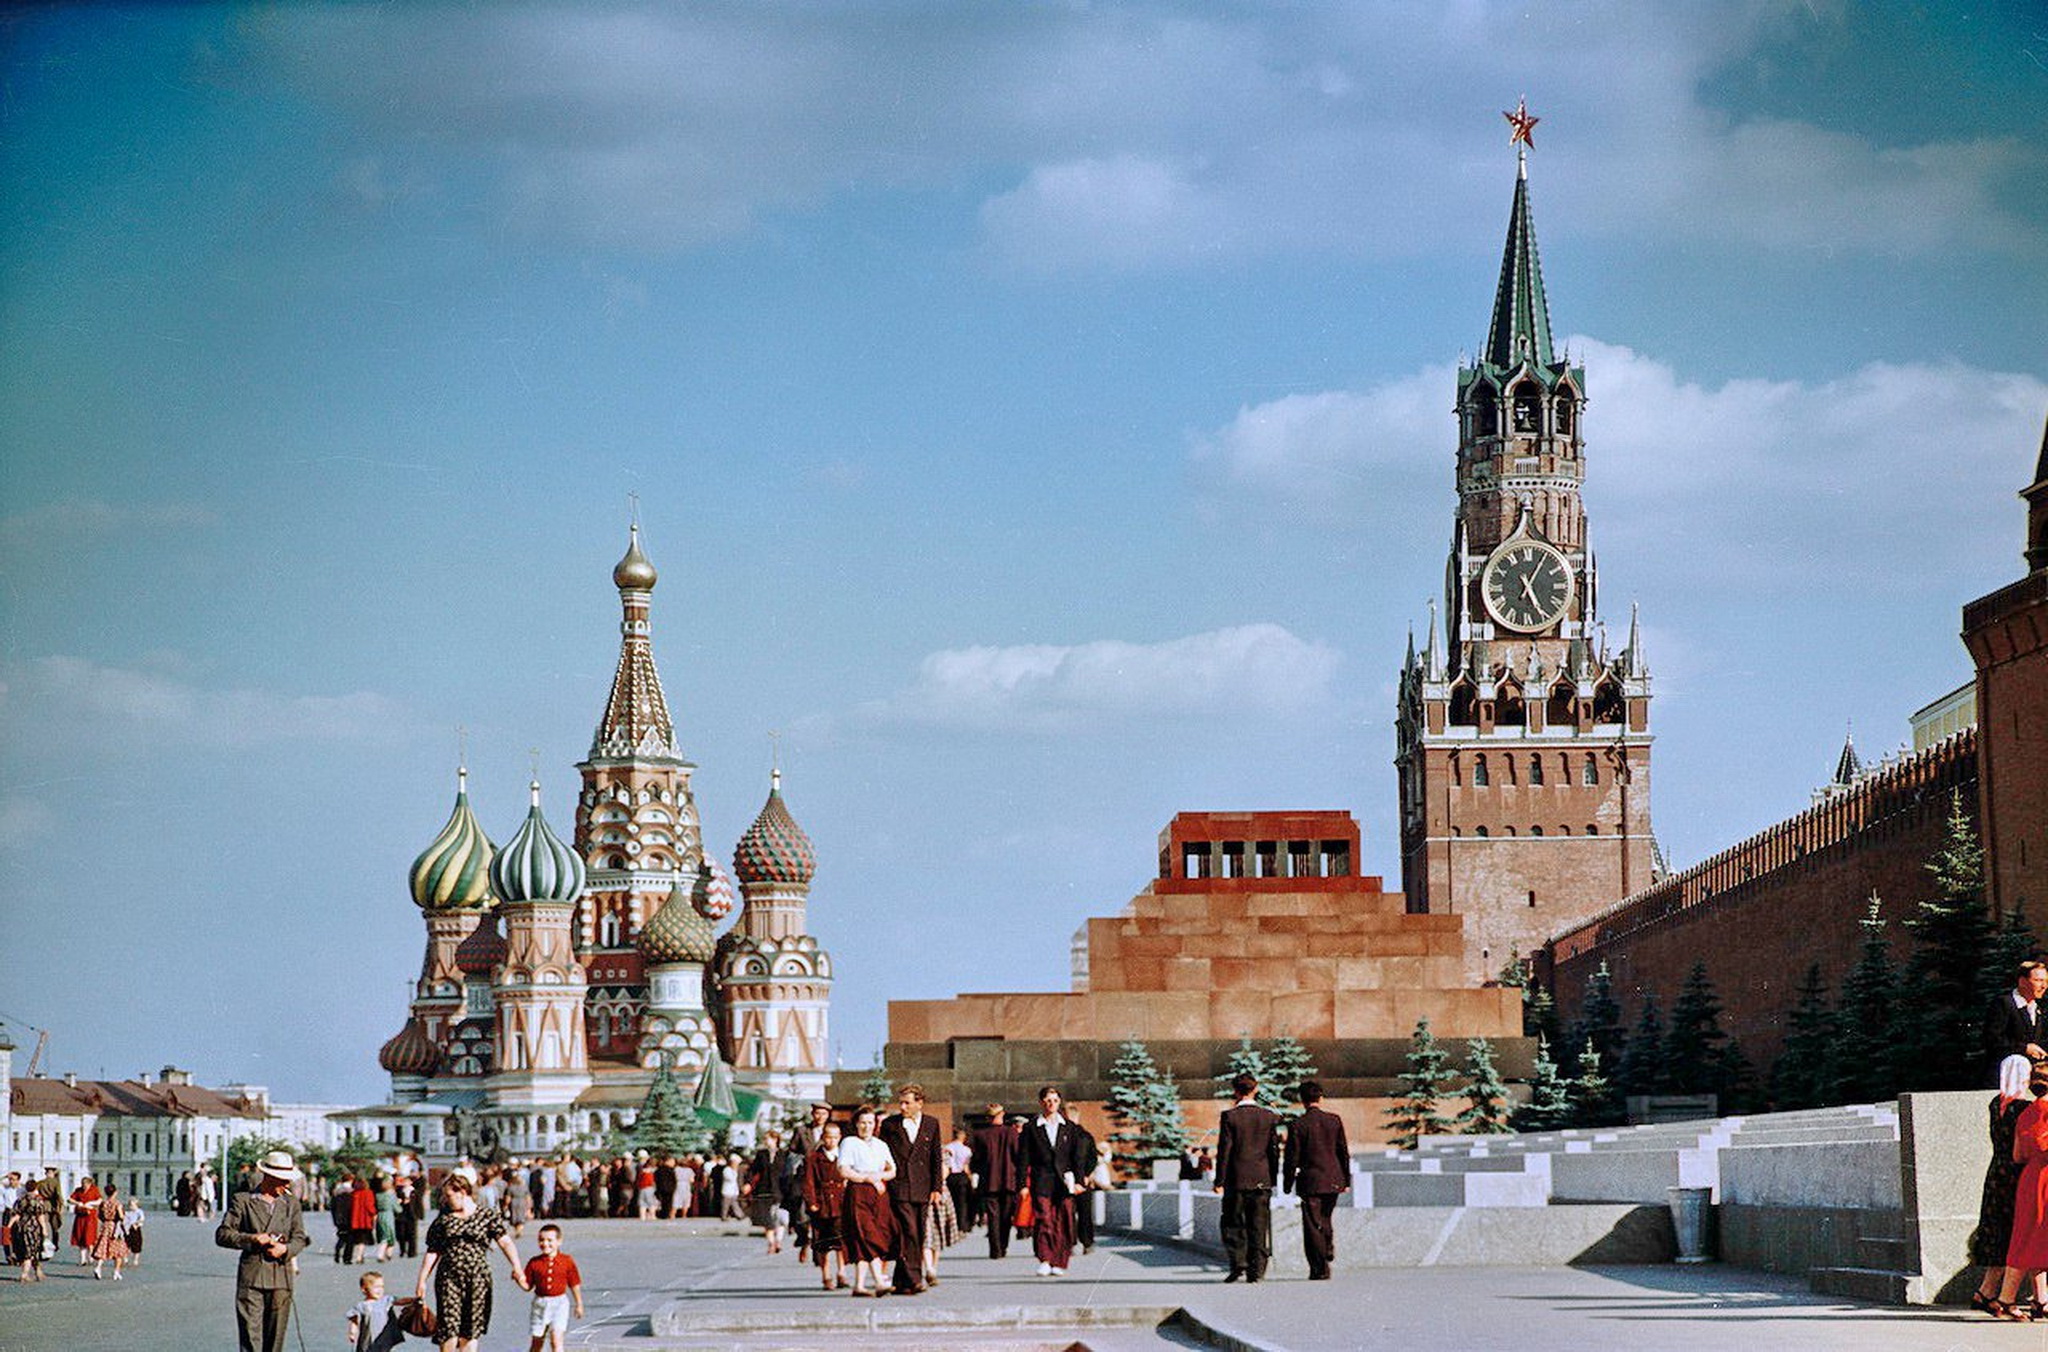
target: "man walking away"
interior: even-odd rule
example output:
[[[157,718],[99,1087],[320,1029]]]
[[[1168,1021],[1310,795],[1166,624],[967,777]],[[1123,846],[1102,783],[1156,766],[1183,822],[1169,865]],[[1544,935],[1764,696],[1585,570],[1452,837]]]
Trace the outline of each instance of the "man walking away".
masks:
[[[1021,1175],[1019,1137],[1006,1118],[1006,1111],[1000,1103],[986,1104],[990,1122],[973,1133],[970,1142],[970,1177],[978,1210],[986,1220],[989,1257],[996,1260],[1007,1256]]]
[[[1225,1282],[1262,1280],[1271,1252],[1270,1199],[1280,1164],[1277,1116],[1256,1102],[1257,1080],[1249,1073],[1239,1073],[1231,1083],[1238,1102],[1220,1116],[1214,1190],[1223,1196],[1220,1225],[1229,1267]]]
[[[1319,1107],[1325,1092],[1317,1080],[1303,1081],[1298,1092],[1305,1111],[1288,1127],[1284,1158],[1283,1183],[1301,1202],[1304,1251],[1311,1280],[1329,1280],[1334,1257],[1333,1215],[1338,1196],[1350,1188],[1350,1154],[1342,1118]]]
[[[236,1279],[235,1303],[240,1352],[283,1352],[292,1305],[293,1260],[309,1243],[292,1185],[299,1175],[291,1154],[282,1150],[267,1153],[258,1164],[258,1191],[237,1193],[231,1200],[216,1233],[217,1245],[242,1251]]]

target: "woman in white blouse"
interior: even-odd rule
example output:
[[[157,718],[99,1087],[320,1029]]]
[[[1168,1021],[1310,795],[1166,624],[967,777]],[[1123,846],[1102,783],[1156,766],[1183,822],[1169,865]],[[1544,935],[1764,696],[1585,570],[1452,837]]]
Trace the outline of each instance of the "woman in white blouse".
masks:
[[[877,1111],[872,1105],[862,1105],[854,1117],[854,1136],[839,1145],[838,1169],[847,1182],[842,1217],[845,1263],[852,1269],[853,1297],[880,1297],[889,1291],[883,1262],[894,1254],[894,1227],[885,1184],[897,1171],[890,1149],[876,1137]]]

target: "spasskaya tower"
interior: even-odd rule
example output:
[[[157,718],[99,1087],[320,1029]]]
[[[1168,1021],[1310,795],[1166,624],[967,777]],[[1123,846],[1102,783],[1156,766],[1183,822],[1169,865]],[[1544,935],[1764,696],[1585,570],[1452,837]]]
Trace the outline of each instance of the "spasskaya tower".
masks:
[[[1554,349],[1529,201],[1527,153],[1535,120],[1522,108],[1508,115],[1517,151],[1517,176],[1501,272],[1485,346],[1457,375],[1457,495],[1442,613],[1432,604],[1424,650],[1410,648],[1400,679],[1397,721],[1403,887],[1411,911],[1464,914],[1469,978],[1489,979],[1515,954],[1526,956],[1552,935],[1650,885],[1656,855],[1650,822],[1649,674],[1633,609],[1624,646],[1613,653],[1599,615],[1599,575],[1583,508],[1585,370]]]

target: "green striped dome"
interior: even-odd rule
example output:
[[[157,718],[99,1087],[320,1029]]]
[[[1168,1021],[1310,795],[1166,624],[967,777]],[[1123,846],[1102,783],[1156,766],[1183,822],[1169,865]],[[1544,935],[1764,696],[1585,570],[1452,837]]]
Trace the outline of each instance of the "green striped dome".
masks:
[[[491,887],[501,901],[512,904],[532,902],[570,904],[578,899],[585,881],[585,864],[578,854],[558,837],[544,820],[539,801],[540,787],[537,781],[530,784],[530,813],[518,832],[497,852],[489,867]]]
[[[412,865],[409,882],[412,897],[421,910],[432,911],[488,908],[492,903],[489,875],[494,849],[472,812],[466,796],[466,770],[458,771],[458,791],[451,816],[438,835]]]

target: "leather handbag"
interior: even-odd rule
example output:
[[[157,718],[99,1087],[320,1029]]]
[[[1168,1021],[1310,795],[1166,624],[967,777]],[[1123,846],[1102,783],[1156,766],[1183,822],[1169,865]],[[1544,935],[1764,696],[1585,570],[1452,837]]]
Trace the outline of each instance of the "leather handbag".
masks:
[[[1033,1202],[1031,1193],[1028,1187],[1021,1190],[1013,1223],[1014,1228],[1022,1229],[1031,1227],[1033,1220]]]
[[[438,1321],[433,1311],[423,1299],[407,1297],[394,1301],[392,1315],[403,1333],[410,1337],[421,1338],[432,1338],[436,1334]]]

